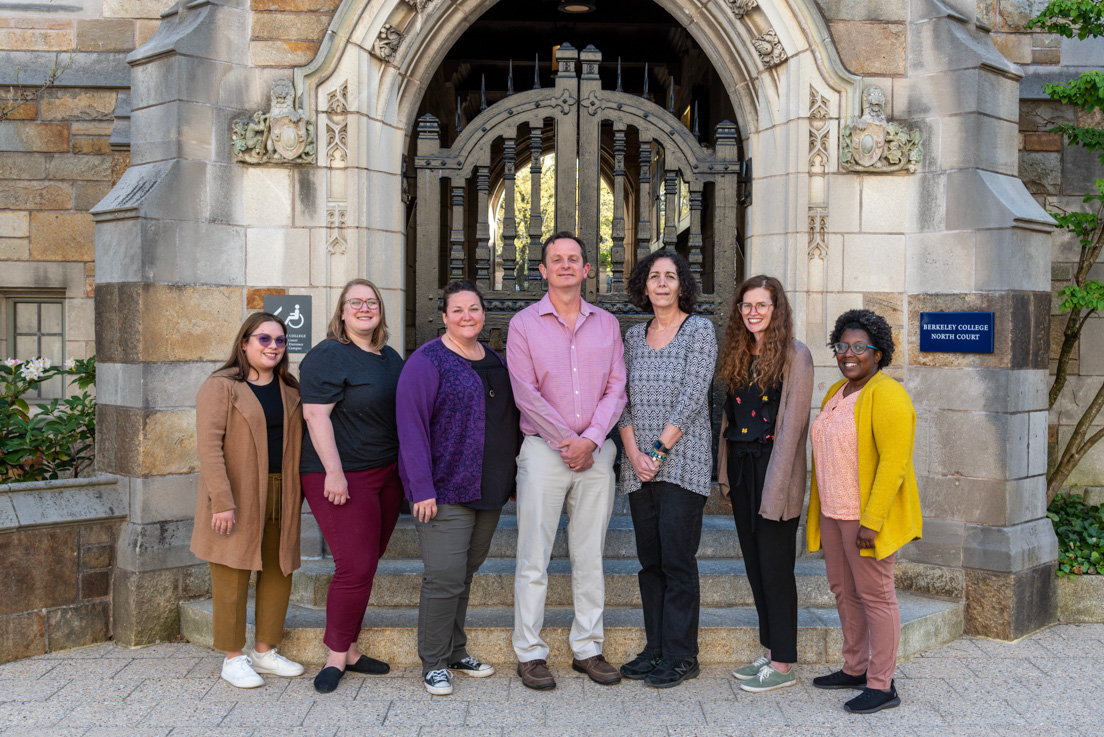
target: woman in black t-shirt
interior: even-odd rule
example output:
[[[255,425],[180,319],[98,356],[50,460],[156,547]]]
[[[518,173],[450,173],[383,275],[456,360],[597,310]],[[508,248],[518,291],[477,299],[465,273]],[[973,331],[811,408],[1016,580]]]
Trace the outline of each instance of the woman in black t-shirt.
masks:
[[[397,470],[398,444],[395,414],[395,393],[404,361],[386,342],[388,336],[383,303],[373,283],[357,278],[344,286],[325,339],[308,353],[300,367],[300,389],[308,431],[303,444],[301,471],[304,493],[335,561],[335,573],[328,591],[324,642],[331,652],[313,684],[320,694],[334,691],[346,670],[370,674],[387,674],[389,665],[360,654],[356,646],[378,563],[387,546],[399,514],[403,493]]]

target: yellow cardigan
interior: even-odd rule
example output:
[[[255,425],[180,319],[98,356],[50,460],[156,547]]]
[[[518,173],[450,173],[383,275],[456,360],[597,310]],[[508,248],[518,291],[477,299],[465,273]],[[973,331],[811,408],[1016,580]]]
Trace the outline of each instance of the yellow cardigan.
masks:
[[[877,532],[874,548],[860,550],[862,555],[884,559],[912,540],[921,539],[922,519],[918,490],[912,460],[916,418],[911,400],[906,390],[896,381],[878,372],[864,386],[856,402],[855,411],[858,442],[861,525]],[[809,552],[820,550],[820,505],[814,456],[809,507],[806,529]],[[847,382],[842,378],[828,390],[821,407]]]

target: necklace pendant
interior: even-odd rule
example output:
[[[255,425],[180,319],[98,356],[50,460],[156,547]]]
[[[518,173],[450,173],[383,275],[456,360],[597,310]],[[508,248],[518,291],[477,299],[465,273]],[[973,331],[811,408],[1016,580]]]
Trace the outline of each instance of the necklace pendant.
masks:
[[[493,389],[492,389],[490,390],[489,391],[489,397],[493,398],[495,397],[495,393]]]

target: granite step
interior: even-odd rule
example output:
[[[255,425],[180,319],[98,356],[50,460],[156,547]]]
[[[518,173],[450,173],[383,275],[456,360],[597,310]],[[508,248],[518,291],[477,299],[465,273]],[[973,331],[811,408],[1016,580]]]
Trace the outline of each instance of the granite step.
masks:
[[[701,609],[699,661],[703,664],[747,663],[763,653],[758,641],[757,616],[753,607],[709,607]],[[963,633],[964,604],[898,592],[903,628],[899,654],[901,660],[959,637]],[[362,652],[396,666],[418,666],[417,651],[417,608],[375,608],[368,611],[358,645]],[[516,660],[511,644],[513,609],[496,607],[469,609],[467,621],[468,646],[472,654],[509,672]],[[837,611],[833,608],[810,607],[799,609],[798,653],[800,663],[839,663],[842,639]],[[281,653],[306,665],[322,665],[327,651],[322,641],[326,611],[292,603],[288,613]],[[616,665],[629,661],[644,644],[643,620],[640,608],[614,607],[606,608],[604,655]],[[572,617],[571,608],[549,607],[542,635],[551,647],[549,662],[558,665],[569,665],[571,657],[567,639]],[[211,599],[181,602],[180,609],[182,632],[190,642],[206,647],[212,646]],[[248,615],[248,639],[253,642],[253,605],[251,600]]]
[[[702,607],[752,606],[754,602],[746,574],[745,560],[736,558],[699,560]],[[370,606],[376,608],[417,607],[424,568],[421,559],[383,559],[380,563],[374,582]],[[489,558],[474,577],[469,607],[513,607],[515,560],[511,558]],[[607,607],[637,607],[641,605],[637,575],[641,565],[634,559],[606,559],[604,563]],[[334,572],[333,560],[325,559],[318,561],[305,561],[293,578],[292,601],[303,606],[324,607],[329,584]],[[799,607],[835,607],[835,600],[827,584],[823,559],[804,558],[797,560],[796,571]],[[572,606],[570,564],[568,560],[558,559],[551,562],[549,568],[548,607]]]

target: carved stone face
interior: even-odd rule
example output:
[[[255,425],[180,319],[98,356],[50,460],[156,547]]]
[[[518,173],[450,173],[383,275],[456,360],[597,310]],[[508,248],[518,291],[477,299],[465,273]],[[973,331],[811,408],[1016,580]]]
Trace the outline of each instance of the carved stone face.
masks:
[[[866,88],[863,94],[863,108],[864,116],[882,116],[885,102],[885,97],[881,88],[876,85],[873,85]]]
[[[284,114],[285,111],[294,110],[294,89],[290,80],[286,78],[279,78],[273,84],[271,91],[271,113],[274,115]]]

